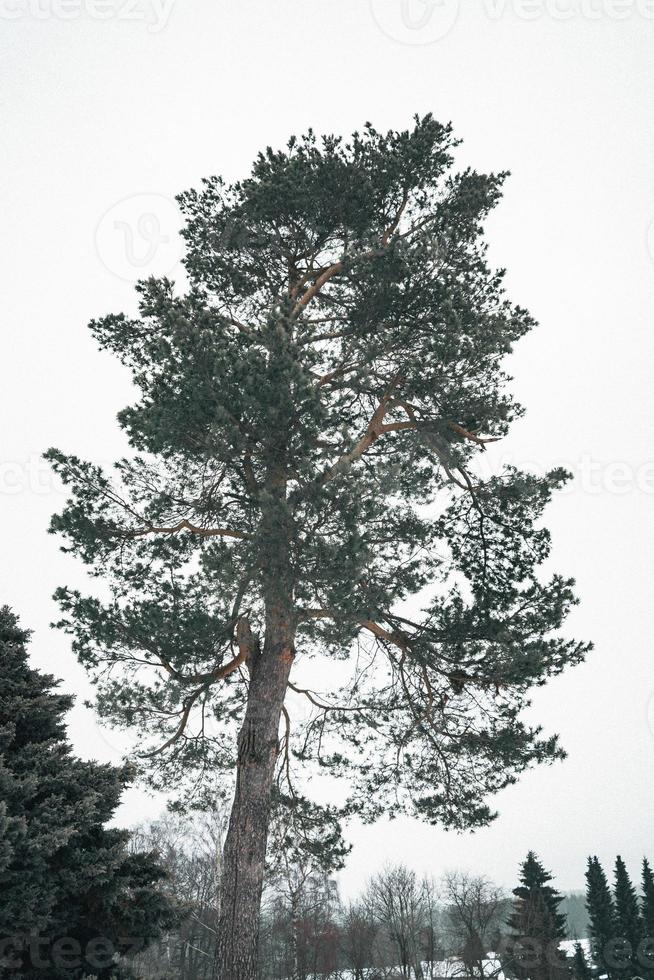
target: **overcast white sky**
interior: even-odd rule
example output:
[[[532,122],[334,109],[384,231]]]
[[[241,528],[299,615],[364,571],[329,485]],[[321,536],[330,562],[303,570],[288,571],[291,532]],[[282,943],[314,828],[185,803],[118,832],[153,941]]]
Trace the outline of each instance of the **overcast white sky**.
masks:
[[[465,142],[461,159],[481,169],[511,169],[504,200],[488,224],[494,260],[507,268],[511,297],[531,310],[542,326],[521,343],[512,361],[514,390],[529,412],[494,455],[523,465],[569,465],[577,480],[548,511],[555,542],[553,568],[576,577],[582,603],[570,622],[570,632],[597,642],[590,661],[553,682],[535,698],[533,716],[560,735],[571,756],[562,764],[532,772],[495,800],[501,813],[492,828],[461,837],[405,820],[350,830],[355,845],[341,883],[349,894],[388,856],[436,874],[449,867],[470,867],[510,886],[527,848],[536,849],[564,889],[582,886],[585,856],[595,852],[609,864],[620,851],[635,873],[644,852],[654,859],[654,664],[652,653],[654,598],[654,426],[652,301],[654,296],[654,0],[433,0],[235,0],[0,0],[0,86],[2,185],[0,415],[0,595],[34,631],[33,662],[64,678],[66,689],[83,694],[88,690],[65,637],[48,628],[57,611],[50,597],[56,585],[83,583],[78,565],[45,533],[50,514],[64,502],[38,460],[50,444],[98,460],[111,460],[125,449],[114,415],[131,398],[127,376],[115,361],[95,349],[85,325],[92,316],[135,307],[131,280],[150,272],[173,272],[180,253],[172,196],[208,175],[243,176],[257,150],[307,128],[348,134],[369,119],[379,128],[406,127],[415,111],[451,121]],[[70,723],[79,754],[117,759],[116,736],[102,736],[90,712],[78,705]],[[153,814],[157,806],[139,791],[130,791],[119,816],[126,824]]]

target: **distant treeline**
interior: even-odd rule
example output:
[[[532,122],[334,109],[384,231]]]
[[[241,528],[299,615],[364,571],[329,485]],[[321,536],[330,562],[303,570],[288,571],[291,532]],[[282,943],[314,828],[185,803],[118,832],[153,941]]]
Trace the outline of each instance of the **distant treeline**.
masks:
[[[564,895],[560,908],[566,918],[568,938],[575,939],[582,939],[588,937],[589,933],[589,920],[585,895],[583,891],[574,891]]]
[[[631,968],[627,957],[620,970],[608,971],[599,951],[597,861],[589,858],[590,877],[587,891],[561,895],[550,884],[552,878],[532,852],[521,866],[518,886],[510,893],[483,876],[457,870],[438,877],[420,876],[403,865],[387,865],[374,875],[354,900],[343,901],[335,880],[307,864],[283,862],[269,872],[261,917],[260,980],[385,980],[394,976],[427,980],[444,975],[479,978],[503,976],[523,980],[556,980],[563,975],[585,980],[606,972],[611,980],[625,980],[634,975],[652,976]],[[136,848],[155,849],[169,874],[168,889],[188,911],[183,925],[137,959],[137,973],[146,980],[173,976],[182,980],[209,980],[212,973],[218,911],[217,902],[223,824],[220,818],[190,823],[169,816],[138,832],[134,839]],[[552,955],[564,939],[584,941],[564,954]],[[616,909],[624,910],[607,885],[616,936]],[[618,898],[622,892],[624,866],[620,863]],[[598,960],[593,962],[588,950],[592,949]]]

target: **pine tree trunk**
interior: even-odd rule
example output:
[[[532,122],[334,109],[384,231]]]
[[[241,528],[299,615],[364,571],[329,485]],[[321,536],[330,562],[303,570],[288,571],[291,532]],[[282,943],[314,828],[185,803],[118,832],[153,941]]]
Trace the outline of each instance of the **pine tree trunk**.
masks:
[[[235,795],[224,848],[215,976],[218,980],[255,980],[257,973],[257,955],[260,909],[270,812],[271,794],[279,748],[279,724],[288,678],[294,655],[294,633],[291,617],[277,605],[267,612],[265,641],[262,649],[250,661],[250,685],[244,721],[238,739],[238,757]]]

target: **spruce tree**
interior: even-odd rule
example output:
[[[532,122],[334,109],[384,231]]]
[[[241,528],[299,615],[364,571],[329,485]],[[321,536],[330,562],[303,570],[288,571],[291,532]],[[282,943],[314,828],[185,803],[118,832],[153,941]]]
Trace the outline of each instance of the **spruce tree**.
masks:
[[[127,779],[126,770],[74,758],[66,736],[65,717],[73,698],[58,692],[54,678],[28,667],[26,645],[28,638],[7,606],[0,610],[0,942],[2,949],[0,977],[42,978],[73,980],[88,973],[103,978],[114,974],[116,957],[142,947],[172,923],[175,913],[157,886],[163,874],[152,855],[127,853],[128,832],[106,827],[118,804]]]
[[[617,936],[627,941],[630,950],[629,965],[624,970],[625,975],[637,975],[642,968],[638,965],[637,954],[639,945],[643,937],[643,925],[636,891],[631,881],[624,862],[619,855],[615,862],[614,883],[615,923]]]
[[[586,876],[586,905],[590,922],[589,930],[593,962],[600,972],[612,976],[614,971],[613,961],[610,956],[611,943],[616,939],[615,907],[606,875],[597,857],[588,857]],[[611,959],[611,963],[607,962],[607,957]]]
[[[559,942],[566,937],[566,918],[558,909],[564,897],[549,884],[553,876],[546,870],[533,851],[530,851],[520,870],[520,885],[513,890],[514,897],[513,909],[507,923],[512,932],[513,969],[517,977],[532,980],[551,980],[562,977],[565,971],[565,955],[558,952]]]
[[[654,940],[654,874],[647,859],[645,858],[642,865],[642,899],[641,903],[643,927],[646,936]]]
[[[229,188],[218,177],[181,196],[189,290],[182,296],[168,279],[141,282],[139,316],[111,315],[90,324],[96,340],[131,370],[140,399],[118,416],[134,448],[110,476],[94,463],[52,449],[48,454],[72,496],[51,527],[111,590],[109,602],[62,588],[63,627],[74,633],[77,653],[98,683],[98,707],[103,717],[138,731],[154,786],[196,787],[207,773],[235,792],[224,854],[218,972],[223,979],[250,980],[254,976],[262,878],[271,808],[307,795],[308,765],[348,780],[352,794],[341,809],[302,803],[309,827],[356,814],[369,821],[392,809],[459,828],[483,825],[493,816],[487,799],[532,764],[562,757],[558,742],[521,720],[531,689],[583,658],[588,646],[561,637],[559,630],[574,600],[571,580],[538,574],[550,550],[542,509],[568,476],[559,469],[539,478],[510,467],[487,479],[475,474],[476,459],[490,441],[501,438],[521,411],[508,394],[500,362],[534,321],[503,294],[503,274],[488,266],[482,223],[499,199],[505,174],[454,173],[452,129],[427,116],[408,131],[381,134],[369,125],[349,141],[310,134],[258,155],[250,176]],[[328,692],[311,690],[311,658],[320,658]]]

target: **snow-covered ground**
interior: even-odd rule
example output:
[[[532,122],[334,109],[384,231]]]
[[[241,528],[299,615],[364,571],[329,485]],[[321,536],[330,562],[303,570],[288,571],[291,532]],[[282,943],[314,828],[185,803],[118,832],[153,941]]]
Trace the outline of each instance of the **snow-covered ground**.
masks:
[[[450,980],[463,980],[468,974],[462,960],[454,958],[449,958],[441,961],[427,962],[422,963],[423,980],[439,980],[443,978]],[[490,980],[507,980],[501,966],[499,956],[490,952],[483,962],[484,976]],[[387,968],[372,968],[366,972],[366,980],[406,980],[399,969]],[[574,953],[577,940],[564,940],[559,944],[559,948],[571,958]],[[339,971],[337,980],[353,980],[353,973],[349,971]],[[587,957],[589,956],[589,940],[583,939],[579,941]],[[415,974],[412,973],[410,980],[416,980]]]

